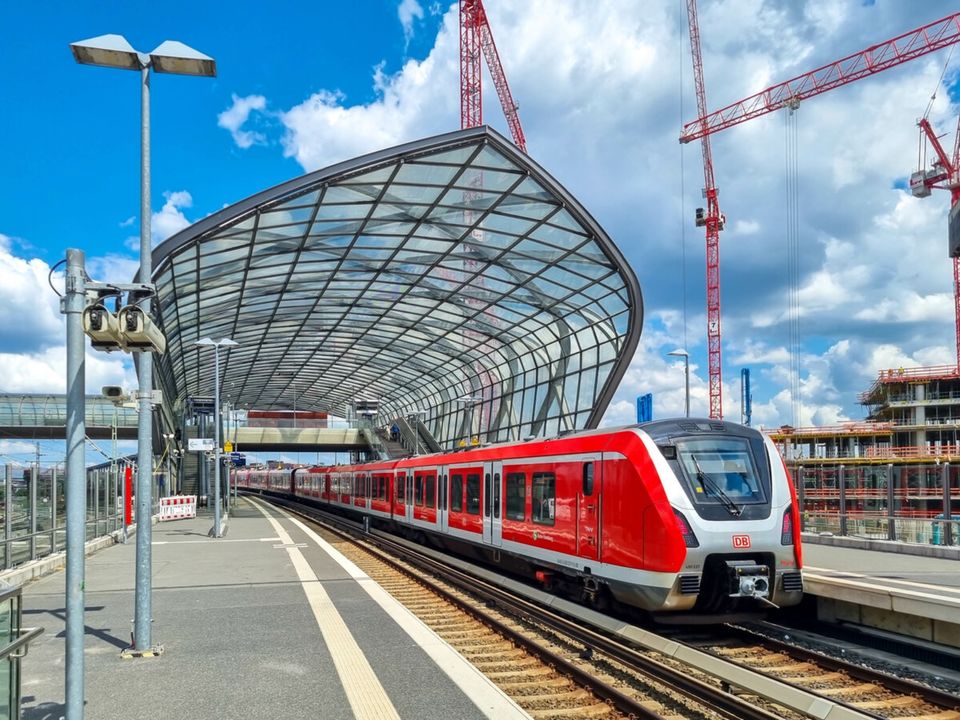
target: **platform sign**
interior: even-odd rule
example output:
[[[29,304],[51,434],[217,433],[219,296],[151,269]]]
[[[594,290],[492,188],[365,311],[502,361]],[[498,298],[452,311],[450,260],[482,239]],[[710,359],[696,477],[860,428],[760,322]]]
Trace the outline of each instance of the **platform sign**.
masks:
[[[210,438],[190,438],[188,441],[188,451],[195,451],[206,452],[213,451],[215,448],[214,440]]]
[[[246,467],[246,461],[245,457],[242,453],[238,452],[231,452],[229,458],[231,463],[236,467]]]
[[[649,393],[637,398],[637,422],[640,423],[652,421],[653,417],[653,393]]]

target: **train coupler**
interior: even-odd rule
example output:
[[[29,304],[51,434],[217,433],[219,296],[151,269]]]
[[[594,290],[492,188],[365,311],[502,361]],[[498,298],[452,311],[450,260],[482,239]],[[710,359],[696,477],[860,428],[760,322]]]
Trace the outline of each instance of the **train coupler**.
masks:
[[[769,568],[764,565],[759,565],[752,561],[746,560],[726,560],[730,597],[745,597],[766,601],[770,594]]]

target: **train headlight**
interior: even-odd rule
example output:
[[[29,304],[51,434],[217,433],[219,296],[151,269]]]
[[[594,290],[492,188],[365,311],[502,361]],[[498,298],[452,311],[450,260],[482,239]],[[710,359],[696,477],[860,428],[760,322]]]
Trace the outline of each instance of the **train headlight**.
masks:
[[[791,504],[786,509],[783,514],[781,530],[781,544],[786,546],[793,544],[793,505]]]
[[[690,525],[684,515],[678,510],[674,509],[678,529],[679,529],[684,540],[686,547],[691,548],[699,547],[699,543]]]

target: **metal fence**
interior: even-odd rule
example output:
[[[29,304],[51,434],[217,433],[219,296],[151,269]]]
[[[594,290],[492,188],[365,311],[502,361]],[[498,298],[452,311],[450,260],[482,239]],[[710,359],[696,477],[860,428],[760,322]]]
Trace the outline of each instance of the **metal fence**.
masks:
[[[4,570],[64,549],[66,536],[65,475],[59,468],[43,468],[6,465],[4,469],[4,481],[1,487],[0,510],[3,514],[3,546],[0,558]],[[123,517],[118,499],[122,492],[122,466],[114,468],[100,468],[88,470],[86,488],[86,539],[90,540],[122,528]]]
[[[802,528],[806,531],[893,541],[947,546],[960,544],[960,465],[948,463],[890,464],[801,466],[793,468],[801,508]]]
[[[843,517],[836,513],[816,513],[804,512],[802,519],[802,527],[803,531],[880,540],[895,540],[901,542],[944,546],[953,545],[960,545],[960,516],[954,515],[951,520],[895,517],[875,517],[849,516]]]

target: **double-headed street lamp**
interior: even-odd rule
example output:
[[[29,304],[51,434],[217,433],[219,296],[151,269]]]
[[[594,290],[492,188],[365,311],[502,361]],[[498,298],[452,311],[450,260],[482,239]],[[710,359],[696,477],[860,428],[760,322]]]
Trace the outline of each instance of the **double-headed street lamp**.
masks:
[[[221,441],[220,436],[220,390],[219,351],[222,346],[227,348],[237,346],[238,343],[228,338],[223,338],[218,341],[214,341],[210,338],[204,338],[194,343],[198,346],[214,348],[215,366],[214,413],[215,438],[214,497],[214,537],[221,538],[220,475]]]
[[[683,349],[677,349],[667,353],[668,356],[674,356],[683,357],[685,370],[685,416],[690,417],[690,386],[689,363],[689,353]]]
[[[141,73],[141,162],[140,185],[140,283],[151,283],[152,271],[150,177],[150,138],[149,71],[174,74],[212,77],[216,75],[215,60],[177,41],[165,41],[150,53],[137,52],[121,35],[105,35],[70,44],[77,63],[137,71]],[[137,507],[137,533],[134,650],[141,651],[151,650],[151,571],[152,429],[152,356],[150,352],[142,352],[139,365],[139,393]],[[68,548],[68,556],[79,553],[81,569],[78,577],[68,578],[66,685],[66,711],[71,720],[80,720],[83,716],[83,573],[82,568],[83,546],[77,549]],[[145,314],[149,315],[150,297],[140,300]],[[71,594],[73,586],[80,589]]]
[[[464,404],[467,411],[467,437],[466,446],[472,445],[473,433],[473,429],[474,409],[476,405],[482,402],[483,398],[479,396],[470,395],[466,395],[455,399],[456,402]]]

